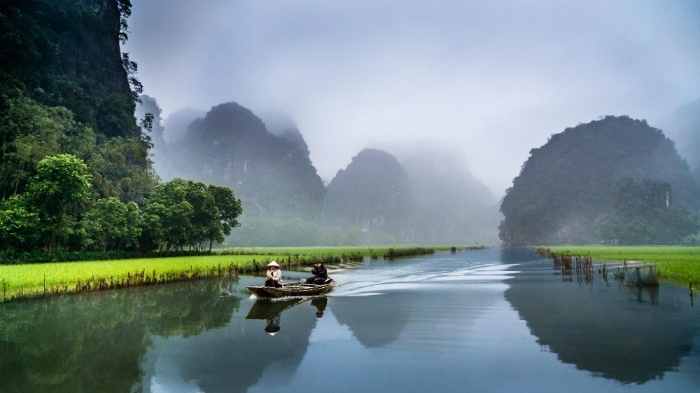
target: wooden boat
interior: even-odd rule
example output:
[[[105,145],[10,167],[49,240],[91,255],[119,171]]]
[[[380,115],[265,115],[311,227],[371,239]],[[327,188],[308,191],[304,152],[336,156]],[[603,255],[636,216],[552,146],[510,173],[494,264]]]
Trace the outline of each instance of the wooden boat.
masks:
[[[320,285],[301,283],[294,283],[286,284],[279,288],[260,286],[247,286],[247,288],[250,292],[258,297],[277,297],[300,296],[310,296],[322,294],[330,291],[333,286],[332,281]]]

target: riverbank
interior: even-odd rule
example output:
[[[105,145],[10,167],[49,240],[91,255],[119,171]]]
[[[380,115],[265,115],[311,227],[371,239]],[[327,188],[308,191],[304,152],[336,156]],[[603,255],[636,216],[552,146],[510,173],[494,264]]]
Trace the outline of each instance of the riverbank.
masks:
[[[102,261],[65,262],[11,265],[0,265],[0,302],[22,299],[98,290],[102,290],[200,279],[228,275],[262,272],[271,260],[279,262],[283,269],[292,269],[311,264],[319,257],[330,264],[346,261],[359,260],[365,257],[375,258],[430,254],[436,251],[450,250],[451,247],[425,247],[403,246],[399,247],[334,247],[238,248],[217,250],[213,255],[110,260]],[[476,247],[459,247],[459,249],[468,249]]]
[[[700,247],[668,246],[554,246],[549,248],[552,252],[573,255],[588,255],[597,260],[604,261],[638,261],[655,264],[657,273],[660,281],[676,285],[687,286],[691,283],[696,287],[700,287]]]

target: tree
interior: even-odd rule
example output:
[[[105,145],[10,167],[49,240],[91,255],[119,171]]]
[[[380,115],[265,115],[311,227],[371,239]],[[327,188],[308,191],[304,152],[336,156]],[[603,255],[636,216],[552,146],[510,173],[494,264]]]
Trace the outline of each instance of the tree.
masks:
[[[214,185],[209,185],[206,190],[213,197],[217,212],[215,216],[215,220],[218,225],[212,225],[208,233],[209,247],[209,251],[211,251],[212,243],[216,242],[220,243],[224,241],[225,236],[229,236],[234,227],[241,226],[237,219],[242,212],[242,204],[240,199],[236,199],[233,192],[230,188]]]
[[[36,175],[30,179],[27,189],[27,196],[28,206],[38,214],[42,234],[46,245],[49,259],[57,243],[65,240],[72,234],[73,230],[80,218],[90,197],[91,178],[88,168],[83,161],[70,154],[60,154],[45,158],[38,163]]]
[[[117,197],[123,202],[133,201],[142,204],[146,195],[152,191],[157,181],[156,177],[150,172],[146,162],[148,151],[138,139],[115,137],[107,139],[100,138],[89,162],[95,188],[96,197],[100,198]]]
[[[216,218],[218,211],[213,196],[207,192],[207,186],[200,182],[186,181],[183,185],[186,190],[185,197],[193,209],[190,224],[191,222],[190,230],[188,234],[188,243],[190,247],[194,246],[199,249],[202,244],[209,238],[212,231],[217,232],[221,232],[221,227]]]
[[[186,199],[186,190],[183,185],[184,181],[181,179],[175,179],[171,181],[159,184],[155,187],[150,197],[146,203],[146,209],[147,213],[152,214],[158,217],[161,225],[162,235],[162,242],[167,250],[172,248],[176,250],[181,249],[187,244],[191,224],[190,220],[193,213],[193,208]]]
[[[5,115],[0,117],[0,141],[2,145],[0,171],[0,197],[7,197],[24,191],[28,180],[35,172],[38,162],[48,156],[63,153],[70,153],[84,160],[88,159],[91,154],[95,144],[95,135],[90,128],[74,120],[72,112],[63,107],[47,107],[27,97],[21,96],[7,100]]]
[[[134,248],[141,234],[142,229],[140,225],[140,213],[137,205],[133,201],[126,204],[113,197],[103,199],[99,199],[93,205],[92,209],[86,213],[83,220],[83,224],[90,238],[91,243],[97,246],[103,251],[110,249]]]
[[[39,216],[35,213],[30,211],[26,206],[26,202],[24,196],[14,196],[0,203],[0,248],[5,250],[22,251],[30,248],[38,242]]]
[[[165,249],[183,250],[185,246],[200,249],[208,240],[210,250],[214,242],[223,242],[224,236],[230,234],[232,228],[239,225],[236,219],[242,212],[241,202],[234,197],[233,191],[228,188],[213,185],[207,186],[200,182],[189,181],[177,178],[167,182],[157,185],[146,204],[145,212],[151,220],[159,222],[159,236],[149,239],[142,236],[141,241],[146,243],[158,240],[165,245]]]

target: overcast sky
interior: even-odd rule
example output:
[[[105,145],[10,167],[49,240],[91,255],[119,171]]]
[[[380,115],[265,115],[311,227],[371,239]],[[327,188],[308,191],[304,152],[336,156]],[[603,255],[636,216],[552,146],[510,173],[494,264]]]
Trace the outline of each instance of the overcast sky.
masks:
[[[461,152],[472,172],[491,189],[495,197],[501,197],[534,147],[542,146],[550,135],[606,115],[626,115],[654,122],[681,106],[700,97],[700,1],[644,0],[518,1],[278,0],[133,0],[129,40],[124,49],[139,66],[139,76],[146,93],[156,98],[165,115],[188,106],[207,110],[220,103],[234,101],[259,113],[272,109],[284,111],[294,119],[309,145],[312,160],[322,177],[328,181],[364,147],[389,146],[394,142],[443,143]]]

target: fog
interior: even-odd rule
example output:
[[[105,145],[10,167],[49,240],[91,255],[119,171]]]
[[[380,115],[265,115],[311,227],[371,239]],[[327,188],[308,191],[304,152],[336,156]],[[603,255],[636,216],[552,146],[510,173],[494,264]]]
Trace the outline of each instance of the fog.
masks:
[[[327,182],[363,148],[429,140],[459,150],[472,173],[489,187],[494,196],[501,197],[534,147],[542,146],[550,135],[606,115],[624,115],[647,120],[652,124],[700,95],[700,3],[693,1],[622,0],[618,1],[443,1],[438,2],[357,0],[348,2],[312,1],[225,0],[187,1],[133,0],[129,40],[123,49],[139,66],[139,76],[147,94],[157,99],[165,117],[184,108],[208,109],[219,103],[234,101],[259,113],[282,110],[294,120],[309,146],[312,162]]]

